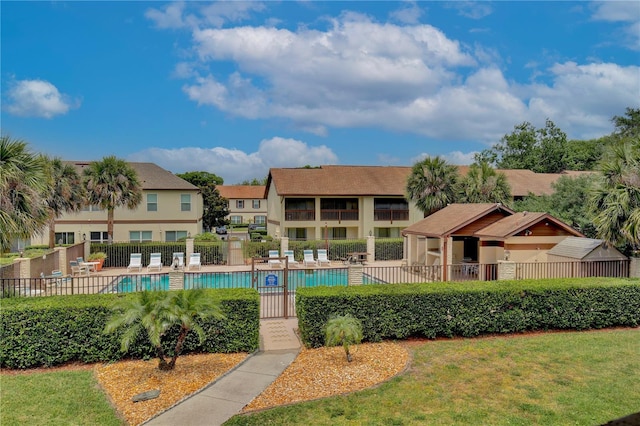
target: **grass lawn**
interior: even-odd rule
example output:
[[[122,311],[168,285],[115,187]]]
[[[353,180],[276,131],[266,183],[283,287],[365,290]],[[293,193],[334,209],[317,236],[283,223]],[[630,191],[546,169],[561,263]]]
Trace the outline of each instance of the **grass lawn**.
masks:
[[[79,425],[97,425],[106,426],[123,424],[107,400],[104,393],[99,389],[91,369],[81,371],[63,371],[27,374],[8,375],[3,374],[0,379],[0,422],[1,426],[46,425],[58,425],[62,426]]]
[[[539,334],[432,341],[409,343],[413,359],[407,372],[376,388],[348,395],[272,409],[259,413],[231,418],[225,425],[460,425],[598,425],[640,410],[640,329],[614,330]],[[0,378],[0,422],[1,426],[24,425],[123,425],[95,382],[92,370],[82,370],[10,375],[4,373]]]
[[[429,341],[412,346],[413,361],[409,371],[377,388],[343,396],[277,408],[259,413],[231,418],[225,425],[444,425],[594,425],[640,411],[640,329],[539,334],[469,339]]]

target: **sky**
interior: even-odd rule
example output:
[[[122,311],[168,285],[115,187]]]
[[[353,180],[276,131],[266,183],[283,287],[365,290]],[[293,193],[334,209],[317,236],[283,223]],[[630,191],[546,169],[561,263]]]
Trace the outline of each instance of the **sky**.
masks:
[[[270,168],[330,164],[355,165],[411,165],[428,155],[440,156],[453,164],[471,164],[475,153],[491,147],[525,121],[540,129],[548,118],[572,139],[587,140],[612,133],[611,117],[624,115],[626,107],[640,108],[640,2],[504,1],[400,1],[276,1],[252,2],[1,1],[1,134],[26,141],[33,150],[66,160],[98,160],[111,154],[128,161],[153,162],[172,172],[207,171],[222,177],[226,185],[266,176]]]

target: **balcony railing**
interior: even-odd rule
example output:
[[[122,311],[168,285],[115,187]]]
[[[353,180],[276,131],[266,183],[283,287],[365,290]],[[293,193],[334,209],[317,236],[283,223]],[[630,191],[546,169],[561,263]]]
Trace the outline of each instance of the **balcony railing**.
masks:
[[[285,210],[285,221],[315,221],[315,210]]]
[[[409,220],[409,210],[407,209],[400,210],[382,209],[375,209],[374,212],[374,221],[389,221],[393,224],[393,221],[405,221]]]
[[[359,211],[351,209],[348,210],[344,209],[321,209],[321,221],[337,221],[339,222],[344,221],[357,221],[359,216]]]

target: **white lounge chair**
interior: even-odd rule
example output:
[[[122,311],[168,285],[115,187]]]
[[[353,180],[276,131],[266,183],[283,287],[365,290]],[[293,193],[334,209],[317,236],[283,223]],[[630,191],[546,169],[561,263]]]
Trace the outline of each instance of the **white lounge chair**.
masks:
[[[271,267],[276,268],[274,267],[280,268],[282,267],[282,263],[280,259],[279,258],[280,256],[278,250],[269,250],[269,258],[270,258],[268,262],[269,267]]]
[[[317,266],[317,262],[314,258],[313,254],[313,250],[304,250],[304,256],[303,263],[305,267],[308,266]]]
[[[162,267],[161,253],[151,253],[150,256],[150,262],[148,266],[147,265],[147,270],[149,273],[152,269],[157,268],[158,271],[161,271]]]
[[[180,270],[184,270],[184,253],[182,252],[174,252],[172,256],[172,269]],[[177,258],[177,266],[175,263]]]
[[[191,268],[196,268],[201,271],[201,258],[200,253],[192,253],[189,258],[189,263],[187,267],[190,271]]]
[[[317,252],[318,257],[317,260],[320,267],[324,264],[328,266],[331,265],[331,261],[328,259],[327,250],[325,249],[318,249]]]
[[[73,259],[70,263],[71,271],[72,275],[89,275],[89,269],[87,266],[83,266],[78,263],[78,261],[73,261]]]
[[[140,253],[131,253],[130,256],[130,263],[127,268],[127,272],[129,272],[133,269],[138,269],[138,272],[141,272],[142,268],[142,254]]]
[[[299,266],[299,262],[295,260],[294,255],[294,251],[292,250],[285,250],[284,252],[284,256],[288,258],[288,265],[291,266]]]

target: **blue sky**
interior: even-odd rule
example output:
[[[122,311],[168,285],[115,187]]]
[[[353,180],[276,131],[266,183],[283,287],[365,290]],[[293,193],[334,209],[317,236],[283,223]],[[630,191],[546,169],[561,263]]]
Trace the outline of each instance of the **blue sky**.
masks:
[[[30,142],[32,149],[68,160],[97,160],[111,154],[130,161],[151,161],[175,173],[204,169],[223,177],[227,185],[267,174],[269,168],[330,164],[410,165],[426,155],[439,155],[456,164],[470,164],[474,153],[491,146],[525,120],[540,128],[548,117],[572,139],[589,139],[612,133],[611,117],[640,106],[640,2],[506,2],[337,2],[294,1],[240,2],[1,2],[1,35],[2,133]]]

